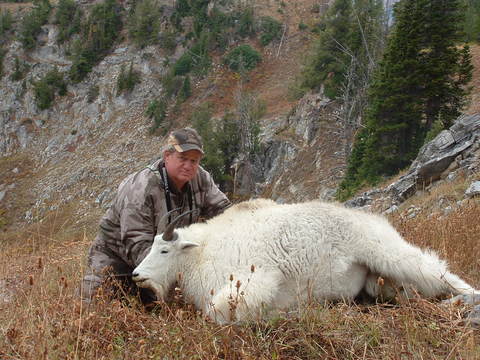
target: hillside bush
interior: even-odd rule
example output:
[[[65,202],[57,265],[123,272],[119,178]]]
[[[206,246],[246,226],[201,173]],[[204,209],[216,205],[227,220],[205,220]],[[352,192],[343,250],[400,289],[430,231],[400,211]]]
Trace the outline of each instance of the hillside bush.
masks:
[[[247,7],[241,11],[238,17],[238,23],[236,26],[236,33],[242,38],[250,37],[256,34],[255,25],[255,21],[253,9],[252,7]]]
[[[260,34],[261,32],[260,38],[260,42],[264,47],[274,40],[280,38],[282,30],[282,23],[275,19],[269,16],[265,16],[260,18],[259,24]]]
[[[238,136],[239,130],[231,117],[225,121],[212,119],[212,110],[210,104],[205,104],[194,110],[192,114],[190,120],[197,131],[202,138],[205,152],[202,162],[202,166],[209,171],[219,186],[221,190],[225,189],[225,183],[229,178],[229,168],[227,168],[227,161],[233,154],[225,152],[221,145],[225,139],[236,149],[235,145],[238,145]],[[231,124],[234,127],[229,132]]]
[[[223,61],[231,69],[235,71],[244,70],[248,71],[253,69],[262,59],[260,53],[254,49],[249,45],[240,45],[229,52],[225,57]]]
[[[133,68],[133,63],[130,64],[128,71],[125,71],[124,65],[121,66],[121,70],[117,80],[117,94],[127,93],[132,91],[137,83],[141,81],[140,73]]]
[[[167,112],[168,102],[163,98],[155,99],[151,101],[145,111],[145,115],[153,121],[150,131],[153,132],[159,128],[163,128],[164,129],[163,133],[166,133],[166,128],[164,122]]]
[[[27,62],[22,61],[17,57],[19,56],[15,56],[14,71],[10,77],[12,81],[18,81],[23,79],[28,72],[30,68],[30,67]]]
[[[265,113],[266,109],[265,104],[252,94],[244,92],[239,92],[236,97],[236,111],[233,113],[227,113],[221,118],[216,119],[212,117],[212,112],[211,105],[207,103],[196,109],[192,114],[190,120],[203,139],[205,155],[202,160],[202,164],[212,175],[219,184],[220,188],[224,191],[231,187],[232,177],[232,167],[236,159],[240,158],[249,161],[260,152],[260,142],[259,138],[260,130],[259,120]]]
[[[142,0],[137,2],[133,11],[128,18],[128,28],[130,37],[136,45],[141,48],[158,43],[160,27],[160,23],[163,11],[157,0]]]
[[[0,41],[12,28],[13,22],[13,18],[10,11],[8,10],[9,9],[5,10],[0,9]]]
[[[67,90],[67,85],[64,79],[62,74],[55,68],[47,73],[43,78],[38,81],[32,82],[35,97],[35,101],[37,105],[40,110],[44,110],[50,108],[52,105],[56,95],[62,96],[66,94]]]
[[[161,33],[159,37],[159,46],[163,49],[167,50],[169,53],[173,53],[177,45],[176,38],[176,34],[174,31],[170,30],[166,30]]]
[[[178,95],[178,99],[181,103],[182,102],[189,98],[191,95],[192,94],[190,77],[187,74],[184,79]]]
[[[33,8],[30,12],[25,15],[20,24],[19,35],[19,39],[23,46],[27,50],[32,50],[36,45],[36,36],[40,33],[42,25],[44,25],[48,20],[49,15],[51,10],[51,6],[48,0],[35,0]]]
[[[71,80],[75,83],[82,81],[96,64],[107,54],[114,43],[118,38],[122,26],[121,13],[121,8],[115,0],[106,0],[105,2],[96,4],[92,8],[89,16],[81,34],[81,39],[76,42],[73,47],[73,62],[69,73]]]
[[[173,71],[170,71],[170,72],[163,77],[162,77],[161,81],[165,95],[167,99],[177,95],[183,83],[183,80],[181,76],[175,75]]]
[[[173,66],[173,75],[178,76],[185,75],[191,72],[197,75],[205,75],[211,64],[211,59],[209,55],[209,46],[211,38],[211,33],[206,30],[201,35],[199,39],[195,41],[191,47],[181,56]]]
[[[80,32],[81,28],[81,23],[83,16],[83,12],[74,0],[59,0],[56,11],[55,16],[54,22],[58,28],[57,42],[62,43],[69,39],[72,35]]]
[[[4,74],[4,69],[3,65],[4,59],[7,53],[7,50],[0,47],[0,78],[2,78]]]
[[[193,62],[192,55],[188,52],[186,52],[177,60],[173,66],[173,71],[174,75],[179,76],[184,75],[190,72],[193,66]]]

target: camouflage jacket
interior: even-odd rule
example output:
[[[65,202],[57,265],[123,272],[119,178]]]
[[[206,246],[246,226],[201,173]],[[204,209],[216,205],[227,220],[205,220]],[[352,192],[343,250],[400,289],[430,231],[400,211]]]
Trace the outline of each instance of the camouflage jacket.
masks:
[[[100,230],[94,244],[97,248],[106,248],[107,252],[113,253],[131,267],[137,266],[146,255],[151,246],[154,236],[163,232],[169,221],[169,217],[164,216],[167,212],[166,197],[161,173],[163,166],[163,160],[158,160],[139,172],[130,175],[122,181],[110,208],[100,222]],[[185,226],[198,221],[199,217],[210,218],[222,212],[231,205],[227,197],[220,191],[207,171],[199,167],[196,177],[185,186],[183,191],[179,191],[171,181],[168,182],[170,191],[171,209],[181,208],[170,217],[172,219],[176,216],[190,209],[200,209],[191,216],[187,216],[178,223],[177,227]]]

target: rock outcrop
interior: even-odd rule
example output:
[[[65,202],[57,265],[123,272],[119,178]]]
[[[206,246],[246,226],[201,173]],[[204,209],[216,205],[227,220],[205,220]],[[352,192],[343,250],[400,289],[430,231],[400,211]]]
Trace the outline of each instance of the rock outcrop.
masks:
[[[441,181],[450,181],[456,178],[459,174],[470,175],[477,173],[480,169],[480,114],[463,115],[458,118],[450,129],[443,131],[430,142],[422,147],[416,159],[410,167],[407,173],[384,189],[373,189],[345,202],[347,206],[355,207],[374,206],[378,209],[389,212],[394,211],[403,202],[418,191],[429,187]],[[478,193],[478,181],[474,181],[464,196],[471,197]]]

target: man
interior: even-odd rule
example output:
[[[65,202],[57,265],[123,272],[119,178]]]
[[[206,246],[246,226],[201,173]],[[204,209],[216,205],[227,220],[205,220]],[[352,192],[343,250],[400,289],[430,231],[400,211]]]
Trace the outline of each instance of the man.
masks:
[[[89,271],[83,280],[81,290],[83,299],[89,301],[106,278],[117,279],[131,290],[135,287],[129,276],[134,268],[142,261],[149,251],[155,235],[162,233],[167,225],[178,215],[189,210],[197,210],[179,220],[178,227],[197,222],[200,218],[210,218],[222,212],[231,205],[227,197],[218,189],[209,173],[198,165],[204,153],[201,138],[193,128],[184,128],[172,132],[169,136],[163,153],[163,157],[139,172],[130,175],[122,181],[110,208],[100,222],[100,230],[89,251],[88,260]],[[146,302],[155,300],[153,293],[141,288],[141,299]]]

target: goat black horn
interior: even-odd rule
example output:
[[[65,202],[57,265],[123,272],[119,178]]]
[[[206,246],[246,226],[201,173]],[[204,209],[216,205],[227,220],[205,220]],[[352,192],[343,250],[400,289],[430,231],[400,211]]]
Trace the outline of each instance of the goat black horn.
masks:
[[[162,237],[164,241],[170,241],[174,240],[174,233],[175,227],[179,220],[180,220],[185,216],[197,211],[198,210],[194,209],[181,214],[177,217],[169,224],[168,225],[163,233]]]

